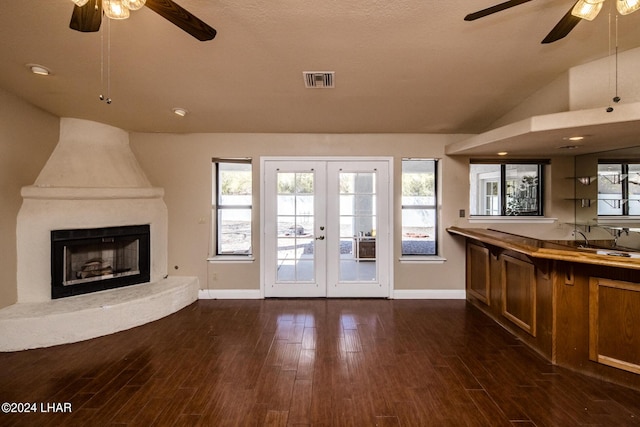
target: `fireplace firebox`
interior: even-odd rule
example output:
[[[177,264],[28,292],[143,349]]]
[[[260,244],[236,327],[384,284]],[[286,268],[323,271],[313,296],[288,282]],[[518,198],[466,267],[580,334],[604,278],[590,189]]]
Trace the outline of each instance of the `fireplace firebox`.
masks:
[[[60,298],[142,283],[150,282],[150,225],[125,226],[90,229],[56,230],[51,231],[51,275],[52,279],[51,294],[52,299]]]

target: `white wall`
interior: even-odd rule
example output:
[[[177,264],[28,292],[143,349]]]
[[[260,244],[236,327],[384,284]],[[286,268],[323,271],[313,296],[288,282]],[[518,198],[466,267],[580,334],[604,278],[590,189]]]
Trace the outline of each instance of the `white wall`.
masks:
[[[616,94],[616,83],[617,85],[617,93],[623,103],[640,102],[640,79],[638,79],[638,71],[640,67],[640,47],[619,53],[617,59],[614,55],[579,66],[574,67],[569,71],[570,79],[570,110],[577,110],[604,107],[616,104],[611,100]]]
[[[59,131],[59,118],[41,110],[5,91],[0,88],[0,255],[0,307],[11,305],[17,301],[17,288],[16,284],[17,274],[16,225],[17,216],[22,202],[20,191],[22,187],[33,183],[57,143]]]
[[[208,264],[206,259],[209,254],[211,199],[211,157],[253,157],[254,164],[254,223],[259,225],[259,156],[394,156],[395,194],[400,195],[401,158],[406,157],[442,158],[442,202],[440,236],[442,254],[448,260],[441,264],[403,264],[397,260],[400,249],[400,201],[397,195],[394,201],[395,214],[394,232],[395,288],[406,290],[464,290],[464,247],[458,239],[448,235],[444,229],[456,221],[460,209],[468,210],[468,169],[466,160],[444,157],[444,145],[466,137],[453,135],[371,134],[193,134],[184,135],[139,133],[130,135],[131,147],[152,184],[165,189],[165,199],[169,212],[169,273],[198,276],[204,289],[260,289],[260,243],[257,229],[253,237],[253,245],[256,261],[251,264]]]
[[[492,129],[520,121],[536,115],[550,114],[568,111],[570,107],[569,90],[569,74],[565,72],[559,76],[552,82],[539,90],[518,106],[490,125],[487,129]]]
[[[612,99],[616,93],[616,73],[617,75],[617,91],[622,103],[631,103],[640,101],[640,80],[636,77],[640,67],[640,47],[622,52],[618,54],[616,71],[616,57],[613,55],[581,65],[573,67],[560,75],[552,82],[538,91],[511,111],[487,127],[487,130],[492,129],[534,116],[568,111],[572,111],[604,107],[615,105]]]

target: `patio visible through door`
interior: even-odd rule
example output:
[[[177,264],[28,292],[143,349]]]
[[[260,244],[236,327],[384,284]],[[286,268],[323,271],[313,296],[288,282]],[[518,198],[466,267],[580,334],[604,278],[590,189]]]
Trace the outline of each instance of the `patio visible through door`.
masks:
[[[391,217],[389,197],[389,161],[385,160],[349,160],[263,160],[264,181],[263,196],[263,272],[264,293],[266,297],[389,297],[390,243],[389,228]]]

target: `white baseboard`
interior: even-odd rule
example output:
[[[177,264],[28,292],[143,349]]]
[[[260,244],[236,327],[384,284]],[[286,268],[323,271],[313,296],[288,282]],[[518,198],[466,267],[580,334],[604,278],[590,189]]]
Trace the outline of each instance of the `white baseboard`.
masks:
[[[466,295],[465,290],[393,290],[392,299],[465,299]],[[259,289],[254,290],[240,289],[236,290],[230,289],[200,289],[198,295],[198,299],[264,299]]]
[[[198,294],[198,299],[264,299],[259,289],[254,290],[250,289],[201,289]]]
[[[465,290],[393,290],[393,299],[466,299],[466,294]]]

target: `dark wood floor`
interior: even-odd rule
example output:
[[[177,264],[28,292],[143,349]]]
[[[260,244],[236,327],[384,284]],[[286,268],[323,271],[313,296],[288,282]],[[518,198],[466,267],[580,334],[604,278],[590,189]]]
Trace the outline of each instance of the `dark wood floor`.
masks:
[[[0,414],[0,425],[179,426],[269,425],[396,426],[640,426],[640,393],[551,366],[465,301],[341,300],[307,300],[199,301],[173,315],[153,323],[124,332],[76,344],[12,353],[0,353],[0,402],[34,402],[39,404],[71,402],[72,413]]]

